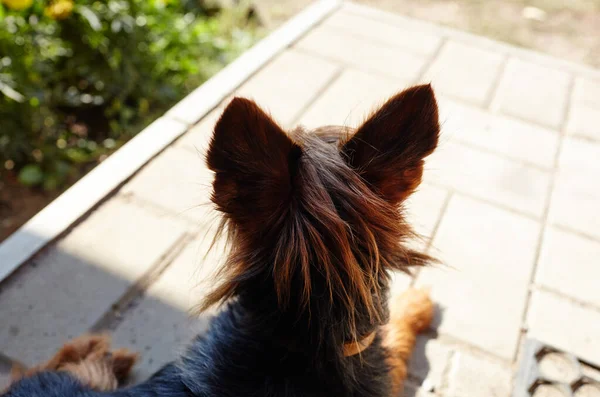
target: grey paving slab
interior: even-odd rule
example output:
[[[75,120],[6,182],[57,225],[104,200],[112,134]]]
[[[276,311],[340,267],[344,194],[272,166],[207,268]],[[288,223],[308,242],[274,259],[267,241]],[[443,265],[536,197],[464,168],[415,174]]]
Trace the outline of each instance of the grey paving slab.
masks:
[[[301,112],[315,100],[319,94],[340,71],[340,66],[321,58],[290,49],[276,58],[229,96],[241,96],[253,99],[274,117],[283,127],[291,128]],[[174,145],[178,147],[185,147],[193,150],[201,154],[205,153],[215,124],[229,100],[227,99],[195,125]]]
[[[551,227],[545,233],[537,271],[536,282],[542,285],[579,300],[600,307],[600,288],[598,288],[598,280],[600,280],[600,268],[599,264],[600,252],[600,243],[570,232]]]
[[[521,162],[515,161],[454,142],[450,140],[445,140],[443,136],[437,150],[428,159],[426,165],[425,181],[472,195],[506,207],[538,217],[542,216],[547,198],[550,179],[550,173],[527,165]]]
[[[2,391],[6,388],[8,387],[10,380],[10,373],[0,373],[0,391]]]
[[[600,141],[600,75],[597,80],[582,78],[576,78],[575,80],[567,127],[567,131],[570,135],[592,140],[596,141]]]
[[[425,391],[421,389],[416,386],[410,384],[406,384],[404,388],[404,391],[397,397],[435,397],[437,396],[433,394]]]
[[[177,358],[190,340],[196,335],[206,330],[213,311],[199,316],[192,313],[205,295],[222,251],[222,246],[217,247],[205,258],[212,236],[207,236],[191,243],[179,254],[160,277],[148,290],[142,301],[128,314],[113,333],[113,340],[115,345],[141,352],[141,358],[135,369],[135,380],[141,380],[147,378],[166,363]]]
[[[505,58],[502,54],[454,41],[447,41],[422,77],[422,82],[431,82],[436,91],[479,105],[484,105],[488,99],[501,71],[501,67]]]
[[[533,267],[536,244],[541,226],[537,222],[501,209],[456,194],[450,201],[432,245],[440,252],[439,257],[445,265],[423,269],[417,278],[417,286],[430,286],[433,298],[441,307],[436,320],[439,332],[452,336],[509,360],[513,357],[517,346],[522,315],[525,308],[530,275]]]
[[[596,141],[600,141],[600,108],[593,108],[586,105],[577,103],[578,104],[572,104],[568,123],[567,130],[570,135],[590,139]]]
[[[351,12],[340,11],[328,18],[322,25],[327,27],[331,27],[362,38],[384,43],[402,50],[419,55],[427,56],[433,54],[437,49],[441,42],[441,36],[422,30],[417,30],[409,24],[381,22],[375,19],[351,13]],[[415,41],[415,35],[419,37]]]
[[[481,356],[477,356],[464,351],[459,351],[454,354],[448,376],[448,384],[443,393],[444,397],[474,397],[478,396],[495,397],[509,397],[511,393],[511,384],[512,372],[510,366],[489,358]]]
[[[600,76],[596,79],[581,77],[575,78],[572,101],[572,104],[580,104],[599,109],[600,107],[600,77]]]
[[[563,121],[568,100],[570,80],[570,75],[565,72],[511,57],[507,65],[497,90],[497,95],[492,106],[503,113],[514,116],[556,129],[560,128]]]
[[[176,148],[182,148],[190,150],[197,154],[201,160],[206,153],[215,125],[222,113],[227,102],[225,102],[210,112],[195,125],[188,130],[173,146]]]
[[[285,52],[262,69],[236,91],[234,95],[252,98],[267,111],[283,126],[290,127],[302,111],[318,94],[339,71],[341,67],[337,64],[319,57],[291,49]]]
[[[0,358],[0,393],[9,385],[10,381],[10,375],[11,365]]]
[[[455,349],[435,339],[432,339],[424,335],[417,337],[417,342],[409,362],[409,373],[411,377],[418,380],[417,382],[423,391],[432,392],[440,392],[444,385],[446,373],[449,369],[451,356]]]
[[[565,138],[559,161],[559,169],[551,202],[549,218],[551,223],[558,224],[588,235],[600,240],[600,212],[597,205],[600,201],[600,148],[600,142],[596,143],[575,138]]]
[[[417,191],[409,198],[405,204],[408,222],[412,225],[416,232],[425,238],[425,242],[430,239],[439,220],[441,218],[443,209],[449,194],[448,190],[435,186],[424,183],[419,186]]]
[[[365,120],[368,115],[393,95],[408,87],[408,83],[404,81],[397,81],[392,78],[378,76],[362,71],[347,68],[318,99],[314,101],[304,114],[300,117],[299,123],[311,128],[327,125],[343,125],[355,127]]]
[[[166,212],[182,220],[188,219],[196,225],[211,225],[217,215],[210,202],[211,185],[213,176],[211,171],[206,168],[204,154],[190,151],[175,147],[167,149],[144,168],[128,183],[121,190],[123,194],[132,195],[158,206]]]
[[[596,309],[585,307],[554,294],[544,291],[533,291],[527,321],[529,330],[528,335],[563,350],[568,351],[593,364],[600,365],[600,339],[596,336],[600,335],[600,312]]]
[[[395,271],[391,272],[391,276],[390,295],[392,297],[400,294],[410,287],[412,281],[412,277],[404,272],[399,272]]]
[[[97,210],[48,251],[23,267],[0,286],[0,316],[3,320],[3,325],[0,329],[0,351],[28,365],[47,359],[66,341],[85,332],[144,274],[166,254],[183,235],[186,229],[182,223],[167,217],[159,216],[149,210],[113,198]]]
[[[296,47],[313,54],[317,54],[330,59],[368,71],[397,79],[398,83],[405,84],[412,81],[417,77],[424,66],[427,58],[402,51],[398,47],[356,36],[334,28],[323,26],[314,29],[296,44]]]
[[[509,157],[530,164],[549,169],[553,167],[560,136],[557,131],[542,127],[513,118],[507,117],[450,100],[442,96],[439,100],[440,114],[440,119],[442,126],[442,139],[465,143]]]

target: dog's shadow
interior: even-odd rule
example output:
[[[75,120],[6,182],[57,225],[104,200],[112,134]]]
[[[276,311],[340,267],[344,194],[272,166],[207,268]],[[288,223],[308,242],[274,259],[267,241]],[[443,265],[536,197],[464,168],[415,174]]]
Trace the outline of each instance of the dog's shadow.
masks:
[[[427,385],[428,378],[431,368],[429,360],[433,353],[427,349],[428,341],[437,339],[438,335],[437,330],[442,321],[444,309],[436,303],[434,317],[430,329],[424,333],[418,336],[417,341],[409,362],[408,374],[408,381],[404,392],[403,397],[417,397],[418,389],[423,386],[427,389],[435,385]]]

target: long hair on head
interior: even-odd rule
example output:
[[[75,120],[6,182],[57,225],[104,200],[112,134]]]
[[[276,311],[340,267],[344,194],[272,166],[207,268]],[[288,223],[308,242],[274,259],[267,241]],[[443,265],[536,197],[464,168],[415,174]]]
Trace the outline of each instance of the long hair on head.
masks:
[[[407,271],[412,266],[422,266],[432,259],[407,247],[406,241],[415,235],[403,217],[402,203],[420,184],[425,159],[436,147],[440,135],[436,101],[430,85],[409,88],[391,98],[355,130],[341,127],[328,127],[310,131],[298,128],[288,134],[252,101],[234,97],[217,122],[207,155],[207,165],[215,174],[211,199],[223,216],[222,231],[227,229],[231,252],[219,273],[221,281],[207,296],[200,306],[202,310],[257,288],[271,287],[279,311],[304,315],[318,309],[320,319],[328,315],[344,323],[345,337],[356,340],[372,326],[384,322],[386,314],[385,299],[389,270]]]

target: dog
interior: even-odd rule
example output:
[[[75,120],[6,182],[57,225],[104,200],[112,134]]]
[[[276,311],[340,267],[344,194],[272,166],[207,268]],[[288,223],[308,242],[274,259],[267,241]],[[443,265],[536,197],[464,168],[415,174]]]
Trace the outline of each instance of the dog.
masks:
[[[287,133],[252,100],[236,97],[228,104],[215,126],[206,157],[207,167],[214,172],[211,200],[223,217],[219,235],[225,233],[231,250],[217,277],[219,281],[199,306],[200,311],[222,304],[205,335],[198,335],[179,359],[166,365],[148,380],[132,387],[117,388],[135,362],[135,355],[126,351],[111,352],[108,340],[91,335],[65,347],[51,363],[18,375],[3,397],[147,397],[267,396],[280,397],[315,396],[390,397],[400,394],[416,335],[428,327],[433,315],[433,305],[425,291],[410,290],[388,302],[391,271],[409,272],[412,267],[428,265],[434,259],[409,247],[408,241],[415,236],[402,213],[403,204],[421,182],[425,158],[436,149],[440,130],[436,99],[430,84],[408,88],[388,100],[357,128],[330,126],[309,130],[299,127]]]

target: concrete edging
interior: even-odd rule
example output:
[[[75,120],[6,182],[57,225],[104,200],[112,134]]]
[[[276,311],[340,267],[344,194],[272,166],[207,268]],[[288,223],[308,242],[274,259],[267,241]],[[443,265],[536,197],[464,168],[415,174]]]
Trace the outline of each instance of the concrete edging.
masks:
[[[311,28],[340,7],[343,0],[321,0],[307,8],[255,45],[178,103],[164,115],[156,120],[108,158],[38,213],[0,244],[0,282],[8,276],[42,249],[57,238],[102,200],[109,195],[149,161],[163,150],[215,107],[245,81],[276,55],[291,45]]]

